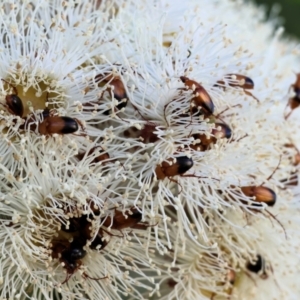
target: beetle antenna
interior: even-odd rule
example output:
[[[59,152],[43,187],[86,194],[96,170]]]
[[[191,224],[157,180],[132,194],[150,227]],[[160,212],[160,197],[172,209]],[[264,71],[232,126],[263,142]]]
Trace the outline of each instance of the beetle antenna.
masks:
[[[269,181],[278,169],[281,163],[282,157],[280,154],[278,165],[277,166],[271,174],[266,180],[267,181]],[[261,186],[263,185],[262,183]]]
[[[280,226],[283,230],[284,232],[285,237],[286,241],[288,239],[285,228],[284,227],[282,223],[278,220],[274,214],[273,214],[268,210],[263,210],[270,215]]]

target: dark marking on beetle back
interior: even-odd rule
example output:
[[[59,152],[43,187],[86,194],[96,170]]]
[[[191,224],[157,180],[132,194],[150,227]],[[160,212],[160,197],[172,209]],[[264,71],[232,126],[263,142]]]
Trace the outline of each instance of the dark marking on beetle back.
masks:
[[[193,164],[193,160],[192,159],[187,157],[188,156],[184,156],[182,157],[178,157],[176,158],[178,166],[178,172],[180,175],[185,173],[186,172],[191,168],[192,168]]]
[[[61,131],[61,133],[66,134],[72,133],[77,131],[79,127],[78,128],[78,123],[73,119],[69,117],[61,117],[64,121],[66,125],[64,127]]]

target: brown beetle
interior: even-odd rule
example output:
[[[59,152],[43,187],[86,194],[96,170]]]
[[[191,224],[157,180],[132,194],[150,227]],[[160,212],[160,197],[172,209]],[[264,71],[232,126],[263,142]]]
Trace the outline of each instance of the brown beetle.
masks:
[[[295,95],[296,98],[300,100],[300,73],[296,74],[296,82],[290,86],[293,88]]]
[[[261,207],[261,203],[265,203],[269,206],[274,206],[276,202],[276,194],[272,189],[262,186],[243,186],[245,187],[241,187],[241,192],[242,190],[243,194],[249,197],[255,197],[255,202],[259,202],[257,204],[253,202],[253,206]]]
[[[102,162],[104,165],[110,158],[110,157],[108,153],[103,151],[100,151],[100,154],[95,157],[92,162],[93,163],[97,163]],[[93,155],[97,148],[103,148],[100,146],[96,146],[89,150],[89,153],[88,151],[87,156]],[[80,160],[84,159],[85,153],[81,153],[77,155],[77,158]]]
[[[204,151],[208,149],[210,145],[217,143],[217,139],[221,139],[225,138],[229,139],[231,137],[232,133],[232,132],[229,126],[225,124],[221,123],[215,123],[215,128],[213,128],[211,132],[212,136],[208,136],[205,134],[194,134],[193,136],[195,140],[199,140],[200,142],[201,143],[192,144],[189,146],[193,149],[199,151]]]
[[[207,92],[199,83],[184,76],[181,76],[180,78],[187,88],[193,91],[193,93],[195,96],[192,100],[197,106],[202,108],[204,111],[204,115],[207,117],[214,113],[214,105],[210,96]]]
[[[40,121],[36,126],[36,116],[32,114],[27,118],[25,123],[20,126],[20,128],[25,129],[29,129],[35,131],[38,127],[38,132],[43,135],[62,134],[66,134],[75,133],[79,128],[79,124],[83,132],[84,131],[83,124],[77,119],[64,116],[60,116],[54,115],[54,110],[50,111],[47,107],[41,114],[43,117],[42,121]],[[82,135],[86,134],[79,134]]]
[[[294,96],[291,98],[290,98],[286,107],[289,106],[290,106],[291,111],[286,115],[285,114],[285,119],[288,119],[289,115],[290,116],[294,109],[296,109],[300,104],[300,73],[299,73],[297,74],[296,75],[296,80],[294,84],[292,84],[290,88],[292,88],[294,92]]]
[[[236,82],[229,81],[231,82],[228,82],[228,85],[232,87],[240,87],[247,90],[252,89],[254,89],[254,83],[252,79],[246,76],[238,74],[228,74],[225,76],[232,77],[230,78]],[[218,84],[225,85],[224,81],[220,80],[222,81],[217,81]]]
[[[98,230],[98,232],[94,238],[92,235],[92,224],[91,220],[93,219],[94,215],[99,215],[100,212],[98,208],[99,207],[95,208],[92,202],[89,202],[90,206],[94,213],[90,215],[83,215],[79,217],[75,217],[68,219],[68,224],[62,224],[60,229],[64,232],[71,233],[72,237],[76,239],[80,238],[83,245],[89,240],[91,240],[89,247],[94,250],[101,248],[101,250],[109,243],[103,238],[102,229]]]
[[[64,268],[66,269],[67,273],[66,279],[62,282],[62,284],[66,283],[71,277],[80,267],[82,263],[81,259],[85,257],[86,253],[86,252],[83,248],[83,247],[82,243],[78,243],[75,239],[70,245],[70,246],[62,251],[60,261],[64,263]]]
[[[133,229],[140,229],[144,230],[148,227],[156,226],[158,224],[152,225],[147,224],[149,223],[141,222],[142,218],[142,213],[136,208],[131,208],[129,212],[126,215],[125,213],[121,211],[115,210],[115,213],[113,217],[109,216],[104,220],[103,225],[105,227],[120,231],[122,233],[122,237],[124,236],[122,232],[122,229],[130,228]],[[109,234],[112,235],[112,234],[103,229],[101,230],[103,230]]]
[[[193,159],[186,156],[183,156],[175,158],[176,161],[174,163],[174,159],[171,158],[167,160],[162,162],[161,164],[156,166],[155,172],[157,180],[162,180],[166,178],[167,178],[171,181],[178,184],[181,188],[181,191],[177,192],[180,194],[183,189],[183,188],[180,183],[176,180],[171,177],[173,177],[178,175],[181,177],[207,178],[209,177],[206,177],[198,176],[194,174],[183,174],[185,173],[190,169],[193,167]],[[212,178],[211,179],[219,181],[218,179]]]
[[[89,205],[93,211],[93,213],[89,215],[84,215],[78,216],[74,210],[68,207],[64,210],[66,215],[70,214],[75,217],[68,218],[68,223],[62,223],[60,229],[61,230],[58,234],[58,240],[54,239],[51,249],[52,251],[52,258],[57,259],[63,264],[63,267],[67,273],[66,277],[62,284],[66,283],[81,267],[83,263],[82,260],[87,254],[85,247],[89,245],[91,249],[98,249],[101,242],[102,249],[108,244],[97,237],[91,243],[87,242],[92,239],[92,220],[94,217],[94,210],[98,215],[99,209],[94,207],[93,202],[89,201]],[[92,278],[84,272],[81,272],[84,278],[89,278],[93,280],[100,280],[108,277],[98,278]],[[72,242],[69,242],[71,238]]]
[[[146,144],[149,143],[154,143],[159,140],[159,138],[156,133],[154,133],[155,130],[158,125],[152,122],[147,122],[146,124],[142,124],[142,129],[140,129],[140,130],[133,126],[123,132],[125,137],[138,138],[144,143]]]
[[[189,111],[185,109],[178,115],[180,119],[188,116],[192,117],[190,121],[186,126],[187,128],[192,122],[193,116],[203,115],[204,118],[208,118],[213,114],[214,110],[214,104],[209,94],[199,83],[184,76],[181,76],[180,79],[184,84],[186,88],[178,88],[181,90],[188,89],[192,91],[194,96],[191,100],[190,104]],[[170,104],[178,100],[174,99],[164,105],[164,117],[167,125],[170,126],[167,118],[167,109]],[[181,119],[176,121],[179,123],[182,123]],[[177,107],[175,110],[176,111],[180,110]],[[201,108],[199,111],[199,107]]]
[[[18,92],[16,88],[17,87],[15,87],[5,80],[4,79],[0,79],[4,82],[10,86],[11,86],[14,92],[13,94],[6,95],[5,100],[6,100],[6,104],[1,104],[5,107],[6,107],[9,112],[14,115],[21,117],[23,116],[24,109],[22,101],[18,96]]]
[[[109,215],[106,219],[103,224],[104,226],[109,227],[113,229],[120,230],[127,228],[135,228],[135,224],[136,226],[142,219],[142,214],[138,209],[134,208],[132,210],[131,208],[130,213],[129,213],[125,215],[122,211],[115,210],[115,213],[112,219]]]
[[[99,83],[100,86],[105,84],[109,85],[107,89],[107,91],[112,92],[113,96],[118,102],[119,104],[115,107],[120,110],[125,107],[126,107],[128,99],[128,98],[125,87],[122,81],[119,76],[111,74],[107,75],[108,74],[100,74],[95,77],[95,81]],[[106,111],[105,114],[108,114],[108,111]]]
[[[283,225],[269,210],[265,209],[261,211],[254,208],[262,208],[264,202],[267,206],[271,207],[275,205],[276,201],[276,194],[272,189],[262,186],[244,186],[240,188],[242,192],[245,196],[252,197],[254,197],[254,203],[251,204],[252,210],[258,212],[264,213],[265,212],[267,214],[279,224],[283,230],[284,234],[287,239],[287,235],[285,229]]]
[[[54,113],[47,108],[42,112],[42,114],[44,119],[38,125],[38,129],[39,133],[43,135],[62,134],[68,134],[75,133],[79,128],[78,123],[83,131],[83,127],[82,123],[77,119],[72,118],[64,116],[57,116],[52,114]]]
[[[253,203],[253,206],[258,207],[262,207],[262,203],[264,203],[271,207],[275,205],[276,201],[276,194],[272,189],[265,187],[261,184],[260,186],[246,186],[240,187],[243,194],[249,197],[255,197],[255,202],[257,203]],[[278,169],[281,163],[281,155],[278,164],[271,174],[265,181],[269,181],[273,176]]]
[[[71,243],[65,242],[61,242],[55,243],[52,249],[52,257],[59,259],[60,262],[63,263],[67,273],[65,280],[61,284],[67,283],[68,281],[77,270],[79,270],[82,264],[82,260],[86,256],[86,252],[84,249],[85,241],[79,238],[76,238]],[[89,278],[93,280],[99,280],[107,278],[107,276],[100,278],[93,278],[89,276],[83,271],[82,276],[85,278]]]
[[[254,88],[254,83],[252,79],[244,75],[238,74],[227,74],[226,77],[228,77],[232,80],[228,82],[228,85],[232,87],[239,87],[243,89],[246,95],[250,96],[256,100],[258,102],[260,101],[248,90],[253,90]],[[219,80],[216,85],[213,86],[221,87],[225,88],[225,83],[223,80]],[[233,79],[234,81],[234,82],[232,81]]]
[[[251,203],[251,208],[248,208],[251,210],[258,213],[267,214],[279,224],[283,230],[284,233],[286,238],[287,238],[286,232],[284,227],[282,223],[277,219],[275,215],[272,214],[269,210],[260,208],[264,208],[264,204],[265,204],[270,207],[274,206],[275,205],[277,196],[275,192],[271,189],[267,187],[263,186],[263,183],[259,186],[255,185],[251,186],[244,186],[240,187],[241,193],[246,196],[249,197],[253,197],[253,203]],[[277,166],[272,173],[265,181],[269,181],[279,167],[281,162],[281,155]],[[241,200],[242,203],[247,204],[248,204],[248,200]]]
[[[266,263],[264,259],[259,253],[253,261],[248,261],[246,265],[247,270],[254,273],[259,274],[262,279],[267,279],[268,277],[268,275],[266,271]]]
[[[161,165],[156,166],[155,172],[157,179],[161,180],[178,175],[182,175],[183,174],[193,167],[193,160],[190,158],[186,156],[176,157],[176,162],[172,163],[173,159],[170,159],[161,163]]]
[[[290,176],[280,181],[281,182],[286,186],[297,186],[299,182],[298,177],[298,167],[295,171],[291,172]],[[296,155],[295,153],[292,164],[296,167],[299,166],[300,162],[300,153],[296,146],[294,144],[290,143],[286,144],[284,144],[284,147],[288,148],[292,148],[296,151]],[[288,154],[288,152],[285,153]]]
[[[103,237],[103,230],[100,229],[97,234],[91,242],[89,247],[94,250],[102,250],[108,245],[108,241],[106,241]]]
[[[79,129],[78,124],[76,120],[69,117],[53,116],[49,116],[44,119],[41,123],[39,123],[38,129],[39,133],[43,135],[60,134],[68,134],[76,132]]]
[[[61,226],[61,230],[65,232],[73,233],[75,232],[84,231],[86,226],[88,226],[88,224],[87,215],[83,215],[80,217],[74,217],[69,219],[68,221],[68,225],[62,224]],[[90,236],[87,236],[87,240],[89,237]]]

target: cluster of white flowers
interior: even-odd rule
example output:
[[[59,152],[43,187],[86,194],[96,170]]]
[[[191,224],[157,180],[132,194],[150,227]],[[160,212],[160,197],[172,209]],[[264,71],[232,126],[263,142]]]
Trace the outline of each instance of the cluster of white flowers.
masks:
[[[7,0],[0,7],[0,75],[1,131],[0,148],[0,251],[0,300],[121,299],[282,299],[291,300],[300,298],[300,287],[297,282],[300,271],[300,217],[298,173],[300,162],[298,127],[300,119],[300,76],[299,46],[282,38],[282,28],[278,28],[276,20],[264,21],[265,14],[251,3],[240,0],[112,0],[79,1]]]

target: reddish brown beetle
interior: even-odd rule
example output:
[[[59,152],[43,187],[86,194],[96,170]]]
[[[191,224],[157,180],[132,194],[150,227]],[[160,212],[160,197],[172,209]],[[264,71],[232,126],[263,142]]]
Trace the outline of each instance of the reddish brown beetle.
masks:
[[[108,241],[106,241],[103,237],[103,231],[100,229],[97,234],[92,241],[89,247],[94,250],[102,250],[108,245]]]
[[[215,123],[215,128],[213,128],[211,132],[212,136],[208,136],[205,134],[194,134],[193,136],[195,140],[199,140],[201,142],[199,143],[195,143],[190,145],[191,148],[198,151],[204,151],[208,149],[210,145],[217,143],[217,139],[221,139],[225,138],[229,139],[231,137],[232,133],[232,132],[229,126],[225,124],[221,123]]]
[[[162,162],[161,165],[158,165],[155,170],[156,177],[160,180],[178,175],[181,175],[188,171],[193,165],[193,160],[190,158],[186,156],[176,157],[176,162],[172,164],[172,159],[167,161]]]
[[[262,203],[264,203],[271,207],[275,205],[276,201],[276,194],[272,189],[265,187],[261,184],[260,186],[244,186],[240,187],[241,190],[243,194],[249,197],[255,197],[255,202],[257,203],[253,203],[253,206],[260,207],[262,207]],[[279,167],[281,162],[281,155],[278,164],[271,174],[265,181],[269,181],[273,176]]]
[[[107,91],[112,92],[113,96],[118,102],[119,104],[115,107],[119,110],[127,106],[128,97],[126,91],[125,87],[122,81],[119,76],[111,74],[107,75],[108,74],[100,74],[95,77],[95,81],[99,83],[99,85],[107,84],[109,85],[107,89]],[[105,114],[108,114],[109,111],[106,111]]]
[[[255,202],[259,202],[257,204],[253,202],[253,206],[256,206],[261,207],[261,203],[265,203],[269,206],[274,206],[276,202],[276,194],[272,189],[262,186],[243,186],[245,187],[241,187],[241,190],[246,196],[251,197],[255,197]]]
[[[129,214],[125,214],[121,211],[115,210],[115,213],[113,217],[108,216],[105,220],[103,224],[104,226],[109,227],[113,229],[120,230],[127,228],[135,228],[136,225],[141,222],[142,218],[142,214],[138,209],[134,208],[127,213]]]
[[[258,186],[244,186],[240,187],[241,191],[244,195],[249,197],[253,197],[254,199],[253,198],[254,203],[251,203],[251,207],[253,207],[253,211],[261,212],[261,213],[265,212],[279,224],[282,228],[287,239],[287,237],[286,232],[284,227],[280,221],[268,210],[266,209],[262,211],[254,208],[262,208],[264,203],[265,204],[270,207],[274,206],[276,202],[276,197],[277,199],[276,193],[271,189],[262,185]],[[272,173],[267,179],[267,181],[271,179],[274,174],[279,167],[281,162],[281,156],[278,164],[276,168]],[[248,202],[243,200],[242,202]]]
[[[296,98],[300,100],[300,73],[299,73],[297,74],[296,75],[296,82],[290,86],[292,87],[290,88],[293,88],[295,95]]]
[[[108,153],[103,151],[100,151],[100,154],[96,156],[95,157],[92,162],[93,163],[97,163],[102,162],[104,165],[110,158],[110,157]],[[103,148],[100,146],[96,146],[89,150],[89,153],[88,151],[87,156],[93,155],[95,152],[97,148]],[[82,160],[85,155],[85,153],[81,153],[77,155],[77,158],[80,160]]]
[[[250,96],[256,100],[258,102],[260,101],[248,90],[253,90],[254,88],[254,81],[250,78],[244,75],[238,74],[227,74],[226,77],[228,77],[232,80],[234,80],[234,82],[230,81],[228,83],[229,86],[234,87],[239,87],[243,89],[246,95]],[[218,81],[217,82],[216,86],[225,88],[225,82],[222,80]]]
[[[287,106],[290,106],[291,111],[287,114],[285,115],[285,119],[288,119],[289,115],[290,116],[294,109],[296,109],[300,104],[300,73],[296,74],[296,80],[294,84],[292,84],[290,88],[292,88],[294,92],[294,96],[293,97],[289,99]]]
[[[262,279],[267,279],[268,277],[268,275],[266,271],[266,262],[264,258],[260,255],[258,254],[255,259],[256,260],[250,261],[248,261],[246,265],[247,270],[254,273],[259,274]]]
[[[186,156],[183,156],[179,157],[174,158],[176,159],[171,158],[167,160],[162,162],[161,164],[156,166],[155,173],[157,179],[160,180],[167,178],[171,181],[176,183],[181,187],[181,191],[183,188],[180,183],[176,180],[171,177],[173,177],[178,175],[181,177],[205,178],[209,178],[207,177],[198,176],[194,174],[185,174],[188,170],[192,168],[194,163],[193,162],[192,158],[190,158]],[[212,178],[211,179],[219,181],[218,179]]]
[[[159,138],[155,132],[157,125],[156,124],[151,122],[147,122],[146,124],[142,124],[142,129],[140,129],[140,130],[133,126],[123,132],[125,137],[138,138],[144,143],[146,144],[149,143],[154,143],[159,140]]]
[[[76,132],[79,129],[78,124],[76,120],[69,117],[54,116],[51,116],[47,117],[39,124],[38,129],[39,133],[43,135],[60,134],[68,134]]]
[[[261,185],[262,186],[246,186],[240,187],[241,191],[244,195],[249,197],[253,197],[253,203],[251,203],[251,207],[253,207],[252,211],[260,212],[262,213],[266,213],[278,223],[282,228],[286,237],[287,238],[285,229],[281,222],[277,219],[275,215],[272,214],[269,210],[265,209],[263,211],[255,209],[256,208],[262,208],[264,203],[265,204],[270,207],[274,206],[276,202],[276,194],[272,189],[265,187]],[[248,202],[246,201],[241,201],[244,202]]]
[[[39,133],[43,135],[62,134],[68,134],[75,133],[79,128],[78,124],[79,124],[83,131],[83,126],[81,122],[77,119],[72,118],[65,116],[59,116],[53,115],[51,111],[47,108],[43,111],[43,113],[42,114],[44,118],[38,125],[38,129]]]
[[[196,105],[201,107],[204,111],[204,113],[206,117],[214,113],[214,105],[210,96],[207,92],[199,83],[184,76],[181,76],[180,78],[187,88],[193,91],[193,93],[195,96],[192,100]]]
[[[290,176],[289,177],[282,180],[280,181],[286,186],[297,186],[299,182],[298,177],[298,168],[295,168],[295,171],[291,172]],[[300,162],[300,153],[296,146],[295,145],[291,143],[292,144],[287,143],[289,144],[284,144],[284,147],[288,148],[292,148],[296,151],[296,155],[295,153],[292,163],[295,167],[299,166]]]
[[[86,256],[86,252],[84,249],[85,241],[79,238],[76,238],[71,243],[65,242],[59,242],[55,244],[52,249],[52,257],[59,259],[60,262],[63,263],[67,273],[65,280],[61,284],[67,283],[72,276],[78,270],[79,270],[82,264],[82,260]],[[99,280],[107,278],[107,276],[100,278],[93,278],[89,276],[83,271],[82,276],[85,278],[89,278],[93,280]]]
[[[110,216],[106,217],[103,223],[103,226],[116,230],[120,231],[122,233],[122,237],[124,236],[122,232],[122,230],[127,228],[136,229],[141,229],[143,230],[149,227],[152,227],[157,225],[158,224],[153,225],[149,225],[149,224],[145,222],[141,222],[143,216],[141,212],[136,208],[132,208],[125,214],[124,212],[116,210],[113,217]],[[108,232],[102,228],[102,230],[103,230],[109,234],[112,235],[112,234]]]
[[[13,94],[6,95],[5,100],[6,100],[6,104],[1,104],[5,107],[6,107],[9,112],[14,115],[21,117],[23,116],[24,109],[22,101],[18,96],[18,93],[16,87],[15,87],[5,80],[4,79],[0,79],[4,82],[10,86],[11,86],[14,92]]]

